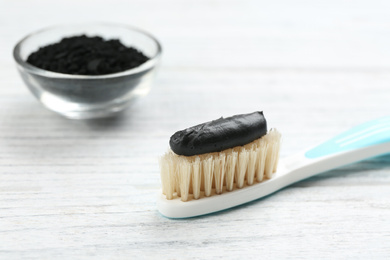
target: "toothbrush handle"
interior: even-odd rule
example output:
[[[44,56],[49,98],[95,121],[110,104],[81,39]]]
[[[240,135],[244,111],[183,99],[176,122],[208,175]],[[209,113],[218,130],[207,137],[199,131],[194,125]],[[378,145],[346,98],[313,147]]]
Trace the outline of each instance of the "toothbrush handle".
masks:
[[[390,152],[390,117],[386,117],[368,122],[358,126],[354,127],[347,131],[303,153],[286,159],[285,164],[286,169],[289,174],[286,174],[283,183],[285,185],[310,177],[319,173],[365,159],[373,157]]]

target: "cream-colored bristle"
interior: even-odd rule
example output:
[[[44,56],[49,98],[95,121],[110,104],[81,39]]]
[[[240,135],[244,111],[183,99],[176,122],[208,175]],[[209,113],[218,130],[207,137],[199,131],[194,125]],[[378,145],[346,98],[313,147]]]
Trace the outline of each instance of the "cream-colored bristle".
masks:
[[[271,130],[265,137],[267,142],[268,146],[265,165],[265,174],[267,178],[271,178],[273,173],[276,171],[276,166],[275,162],[278,160],[280,141],[280,134],[276,131]]]
[[[196,199],[226,192],[262,181],[266,178],[271,178],[273,173],[276,172],[279,155],[281,134],[276,129],[271,129],[265,136],[241,147],[237,147],[216,153],[192,156],[181,156],[177,155],[170,150],[160,158],[160,164],[163,195],[169,200],[179,196],[183,202],[192,199]]]
[[[244,183],[247,171],[248,166],[249,156],[250,152],[244,148],[242,148],[240,152],[239,150],[238,159],[237,168],[235,173],[236,177],[235,179],[237,188],[242,188],[244,185]]]
[[[180,158],[176,158],[172,157],[173,165],[173,169],[175,173],[174,175],[175,177],[175,190],[178,196],[180,197],[181,195],[180,183],[182,179],[181,176],[182,174],[180,172],[180,164],[184,162],[183,160],[180,160]]]
[[[254,182],[255,170],[257,159],[257,154],[256,144],[254,144],[250,147],[252,148],[249,150],[248,166],[247,171],[247,183],[248,185],[252,185]]]
[[[226,158],[225,154],[221,153],[218,158],[215,159],[214,168],[215,186],[215,190],[217,194],[221,194],[223,189],[224,182],[225,168],[225,158]]]
[[[232,191],[234,187],[234,181],[236,166],[238,154],[237,152],[231,150],[229,154],[226,157],[226,164],[225,168],[226,170],[225,174],[226,178],[225,177],[226,186],[226,190],[228,191]]]
[[[263,180],[264,174],[265,164],[267,152],[268,145],[264,139],[261,139],[258,144],[257,155],[258,153],[257,159],[256,174],[256,178],[257,182],[261,182]]]
[[[201,170],[201,162],[199,157],[197,156],[194,161],[192,165],[193,169],[192,181],[193,189],[193,195],[194,199],[196,199],[200,198],[201,180],[202,171]]]
[[[173,199],[174,194],[175,190],[176,180],[174,165],[172,158],[172,153],[168,152],[161,158],[160,159],[161,179],[162,179],[163,193],[166,195],[167,199]]]
[[[190,190],[190,185],[192,169],[192,165],[191,163],[187,163],[185,158],[179,158],[179,168],[180,182],[179,186],[180,188],[180,192],[181,200],[183,201],[187,201],[188,199],[189,194]]]
[[[204,188],[204,193],[206,197],[211,195],[213,179],[214,167],[214,158],[211,156],[210,155],[207,159],[203,160],[202,164],[203,166],[203,170]]]

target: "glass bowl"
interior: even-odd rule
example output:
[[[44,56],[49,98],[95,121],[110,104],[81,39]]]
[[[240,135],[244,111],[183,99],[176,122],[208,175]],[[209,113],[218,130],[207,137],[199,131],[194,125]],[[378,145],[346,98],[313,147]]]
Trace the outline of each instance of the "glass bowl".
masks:
[[[161,54],[161,46],[157,39],[148,33],[130,26],[113,24],[79,24],[75,25],[66,25],[47,28],[31,34],[22,39],[15,47],[13,54],[21,77],[35,97],[47,108],[69,118],[76,119],[86,119],[108,117],[122,110],[138,98],[145,95],[149,92]],[[138,49],[151,59],[137,67],[117,73],[96,76],[82,75],[72,75],[48,71],[31,65],[26,62],[28,56],[39,48],[59,41],[63,38],[83,34],[90,36],[99,36],[105,39],[119,39],[124,45]]]

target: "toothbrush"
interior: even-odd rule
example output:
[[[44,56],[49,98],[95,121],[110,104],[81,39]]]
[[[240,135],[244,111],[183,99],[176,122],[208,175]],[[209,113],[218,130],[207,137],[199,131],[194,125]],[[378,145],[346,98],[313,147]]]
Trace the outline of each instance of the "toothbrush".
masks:
[[[279,160],[278,167],[272,178],[258,183],[228,192],[207,197],[197,200],[192,200],[184,202],[179,199],[167,200],[165,196],[161,194],[158,198],[157,205],[158,211],[164,216],[171,218],[186,218],[204,215],[234,207],[266,196],[294,183],[323,172],[369,158],[388,153],[390,153],[390,117],[385,117],[379,119],[367,122],[352,128],[319,145],[295,155]]]

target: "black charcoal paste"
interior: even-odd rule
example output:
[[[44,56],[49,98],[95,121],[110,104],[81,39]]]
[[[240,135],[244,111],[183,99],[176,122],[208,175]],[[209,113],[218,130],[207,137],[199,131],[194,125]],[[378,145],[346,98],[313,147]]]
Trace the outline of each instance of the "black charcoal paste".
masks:
[[[174,153],[179,155],[190,156],[221,151],[238,146],[242,146],[251,142],[263,136],[267,133],[267,124],[262,111],[253,113],[238,115],[226,118],[222,118],[194,126],[175,133],[170,139],[170,146]]]
[[[150,59],[137,49],[123,45],[118,39],[114,39],[106,40],[100,37],[90,37],[82,35],[64,38],[60,42],[42,47],[27,58],[27,63],[42,69],[55,72],[74,75],[105,75],[120,72],[137,67]]]

